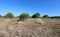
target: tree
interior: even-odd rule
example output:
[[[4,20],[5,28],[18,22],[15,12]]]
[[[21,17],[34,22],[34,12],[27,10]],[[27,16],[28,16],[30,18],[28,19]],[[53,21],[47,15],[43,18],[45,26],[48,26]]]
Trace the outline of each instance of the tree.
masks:
[[[44,18],[48,18],[49,17],[46,13],[43,17]]]
[[[1,15],[0,15],[1,18],[3,16]]]
[[[25,19],[29,18],[29,14],[25,12],[21,13],[21,15],[19,16],[19,20],[20,20],[24,21]]]
[[[32,16],[29,16],[29,18],[32,18]]]
[[[38,13],[36,13],[31,17],[34,18],[39,18],[40,17],[40,13],[36,12]]]
[[[15,16],[10,12],[8,13],[3,17],[8,18],[13,18]]]

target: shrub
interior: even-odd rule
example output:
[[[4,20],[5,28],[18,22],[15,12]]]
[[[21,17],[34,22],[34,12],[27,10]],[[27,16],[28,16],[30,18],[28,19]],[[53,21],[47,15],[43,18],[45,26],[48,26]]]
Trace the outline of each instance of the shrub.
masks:
[[[44,18],[48,18],[49,16],[47,14],[42,17]]]
[[[31,17],[34,18],[39,18],[40,16],[40,14],[38,12],[36,13]]]
[[[32,16],[29,16],[29,18],[32,18]]]
[[[0,15],[0,19],[2,16],[3,15]]]
[[[29,14],[24,12],[25,13],[23,13],[19,16],[19,20],[25,21],[24,20],[28,18],[29,18]]]
[[[60,16],[52,16],[49,18],[60,18]]]
[[[15,16],[10,12],[8,13],[3,17],[8,18],[13,18]]]

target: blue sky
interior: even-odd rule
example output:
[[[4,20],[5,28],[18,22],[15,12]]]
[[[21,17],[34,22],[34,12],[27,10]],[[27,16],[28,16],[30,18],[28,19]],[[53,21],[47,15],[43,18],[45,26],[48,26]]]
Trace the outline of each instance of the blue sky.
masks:
[[[37,12],[39,12],[41,15],[42,17],[44,14],[48,14],[50,16],[60,16],[60,0],[0,0],[0,15],[5,15],[6,13],[11,12],[16,16],[20,15],[22,12],[26,12],[30,14],[31,15],[32,15]]]

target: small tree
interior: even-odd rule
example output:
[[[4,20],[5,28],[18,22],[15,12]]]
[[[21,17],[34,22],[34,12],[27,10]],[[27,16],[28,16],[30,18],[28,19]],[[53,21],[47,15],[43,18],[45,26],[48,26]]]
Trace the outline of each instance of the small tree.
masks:
[[[2,16],[3,15],[0,15],[0,19]]]
[[[47,14],[42,17],[44,18],[48,18],[49,16]]]
[[[29,16],[29,18],[32,18],[32,16]]]
[[[8,13],[3,17],[8,18],[13,18],[15,16],[10,12]]]
[[[20,14],[19,19],[23,21],[28,18],[29,18],[29,14],[24,12],[25,13],[21,13],[21,16]]]
[[[38,12],[36,13],[31,17],[34,18],[39,18],[40,16],[40,14]]]

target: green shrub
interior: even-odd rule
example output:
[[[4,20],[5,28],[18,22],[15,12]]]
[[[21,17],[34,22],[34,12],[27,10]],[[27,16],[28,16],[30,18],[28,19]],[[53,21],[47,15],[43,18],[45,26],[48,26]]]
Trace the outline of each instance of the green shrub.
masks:
[[[13,18],[15,16],[10,12],[8,13],[3,17],[8,18]]]
[[[32,18],[32,16],[29,16],[29,18]]]
[[[0,15],[0,19],[2,16],[3,15]]]
[[[40,18],[40,14],[38,12],[36,13],[31,17],[34,18]]]
[[[19,15],[19,20],[25,21],[24,20],[28,18],[29,18],[29,14],[24,12],[25,13],[21,13],[20,17]]]
[[[47,14],[42,17],[44,18],[48,18],[49,16]]]

